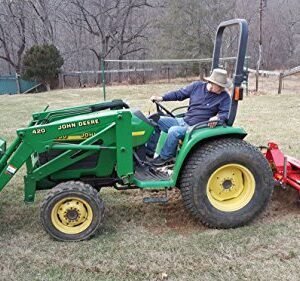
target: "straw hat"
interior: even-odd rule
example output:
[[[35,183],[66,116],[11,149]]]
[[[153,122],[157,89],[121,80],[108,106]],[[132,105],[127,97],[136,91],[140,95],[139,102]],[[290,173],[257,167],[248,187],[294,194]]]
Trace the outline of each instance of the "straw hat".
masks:
[[[216,69],[215,68],[210,76],[211,77],[204,77],[205,80],[215,84],[221,87],[225,88],[229,88],[232,84],[231,79],[230,81],[227,77],[228,75],[226,70],[217,68]]]

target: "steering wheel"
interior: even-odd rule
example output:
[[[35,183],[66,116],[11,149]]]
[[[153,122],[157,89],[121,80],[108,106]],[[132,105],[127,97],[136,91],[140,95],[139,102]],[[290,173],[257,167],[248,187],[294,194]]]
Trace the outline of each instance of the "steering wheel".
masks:
[[[175,115],[170,111],[162,105],[162,104],[155,100],[151,101],[156,104],[157,112],[160,113],[158,112],[163,112],[163,111],[168,115],[174,118],[175,118]]]

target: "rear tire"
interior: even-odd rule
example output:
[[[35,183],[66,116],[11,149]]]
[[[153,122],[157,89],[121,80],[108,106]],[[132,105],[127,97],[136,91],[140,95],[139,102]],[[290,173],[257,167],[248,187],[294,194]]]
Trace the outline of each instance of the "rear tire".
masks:
[[[77,241],[89,239],[98,229],[103,219],[104,211],[104,205],[97,192],[92,186],[80,182],[70,181],[68,182],[60,183],[48,193],[41,205],[41,221],[44,228],[53,238],[63,241]]]
[[[179,185],[185,207],[195,217],[207,226],[217,228],[232,228],[244,225],[256,217],[266,206],[271,196],[273,189],[273,185],[272,172],[268,163],[261,152],[253,146],[242,140],[238,139],[229,138],[211,141],[192,151],[182,170]]]

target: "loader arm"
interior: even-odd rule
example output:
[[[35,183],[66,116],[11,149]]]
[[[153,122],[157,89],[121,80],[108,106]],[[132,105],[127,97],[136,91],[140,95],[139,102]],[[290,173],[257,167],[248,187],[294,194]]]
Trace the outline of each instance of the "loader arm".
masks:
[[[37,182],[79,161],[96,153],[109,150],[113,151],[112,156],[115,162],[117,176],[125,182],[131,182],[133,173],[132,144],[132,139],[131,112],[128,110],[116,110],[100,113],[96,112],[92,114],[87,114],[55,121],[41,125],[35,125],[36,120],[33,120],[28,127],[17,130],[18,136],[11,146],[3,153],[0,162],[0,191],[4,188],[26,161],[27,173],[25,177],[25,202],[33,202],[35,193]],[[48,152],[54,150],[62,152],[50,161],[40,165],[36,158],[39,153]],[[76,143],[69,143],[62,141],[66,138],[85,134],[89,131],[89,136]],[[2,144],[2,148],[6,147]]]
[[[33,119],[36,123],[37,124],[43,124],[52,122],[66,118],[97,112],[110,109],[109,110],[123,109],[128,109],[129,107],[126,103],[121,100],[111,100],[113,101],[108,101],[103,103],[91,104],[82,106],[70,107],[65,108],[56,110],[39,112],[32,115]]]

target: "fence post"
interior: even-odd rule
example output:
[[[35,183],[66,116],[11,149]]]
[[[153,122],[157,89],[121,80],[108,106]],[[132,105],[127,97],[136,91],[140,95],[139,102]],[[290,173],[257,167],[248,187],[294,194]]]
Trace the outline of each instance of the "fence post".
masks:
[[[246,72],[245,70],[246,78],[245,82],[246,88],[246,94],[248,97],[249,93],[249,61],[247,57],[245,59]]]
[[[256,80],[256,84],[255,91],[257,92],[258,91],[259,77],[259,73],[257,70],[255,74]]]
[[[63,88],[63,74],[60,72],[58,76],[59,80],[59,88]]]
[[[21,93],[19,80],[19,76],[16,72],[15,76],[16,74],[16,81],[17,93],[20,94]]]
[[[105,85],[106,87],[105,82],[106,84],[105,79],[105,62],[103,58],[101,61],[102,76],[102,80],[103,94],[104,102],[106,99],[106,89]]]
[[[203,81],[204,81],[204,69],[202,68],[200,68],[200,73],[199,77],[200,75],[200,80]]]
[[[283,74],[282,71],[279,75],[279,83],[278,94],[281,94],[283,81]]]

